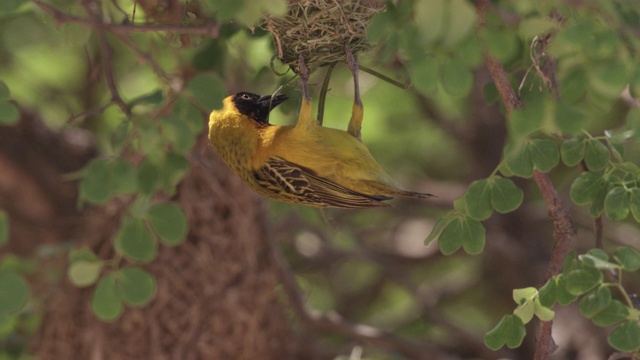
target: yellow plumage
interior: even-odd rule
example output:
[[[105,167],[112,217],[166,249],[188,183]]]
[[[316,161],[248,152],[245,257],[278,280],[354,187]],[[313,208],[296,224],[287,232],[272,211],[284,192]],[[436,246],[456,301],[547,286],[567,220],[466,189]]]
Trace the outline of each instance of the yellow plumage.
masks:
[[[209,123],[209,140],[225,162],[248,185],[257,193],[281,201],[318,207],[358,208],[388,206],[383,201],[395,196],[426,198],[431,195],[404,190],[379,166],[365,146],[353,134],[340,130],[322,127],[312,118],[312,103],[306,92],[306,77],[303,81],[304,95],[297,124],[290,126],[268,125],[267,117],[270,110],[286,99],[282,94],[274,98],[247,93],[239,93],[224,99],[222,109],[211,112]],[[355,106],[352,121],[360,115],[359,124],[362,118],[362,106]]]

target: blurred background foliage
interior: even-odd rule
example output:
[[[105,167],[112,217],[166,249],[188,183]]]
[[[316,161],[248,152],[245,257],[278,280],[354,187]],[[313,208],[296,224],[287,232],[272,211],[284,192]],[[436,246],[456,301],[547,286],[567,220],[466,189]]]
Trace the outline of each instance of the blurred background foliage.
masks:
[[[404,90],[362,70],[360,82],[365,111],[362,138],[380,164],[406,187],[438,195],[430,202],[396,200],[390,209],[321,211],[252,197],[251,208],[261,209],[256,232],[278,247],[288,260],[284,270],[271,263],[263,272],[288,272],[299,286],[305,305],[327,317],[315,322],[292,310],[282,284],[269,287],[278,294],[289,336],[264,358],[394,359],[531,358],[536,344],[532,331],[517,349],[488,350],[482,336],[514,308],[512,289],[543,285],[552,245],[552,228],[543,200],[527,172],[546,167],[563,199],[570,202],[570,187],[581,171],[575,162],[560,161],[560,143],[575,136],[609,141],[603,167],[592,168],[594,155],[584,155],[589,171],[607,167],[610,149],[620,149],[631,174],[628,183],[637,183],[640,76],[640,6],[636,0],[590,1],[499,0],[490,2],[482,28],[475,4],[465,0],[402,0],[385,2],[385,10],[374,17],[367,32],[372,48],[358,55],[361,64],[411,86]],[[114,325],[170,297],[161,290],[164,279],[152,264],[170,268],[180,277],[197,277],[219,268],[204,268],[194,273],[181,273],[182,257],[160,256],[201,240],[216,250],[218,232],[198,238],[194,229],[204,227],[184,204],[185,179],[202,168],[216,175],[229,173],[226,167],[210,159],[214,150],[201,144],[209,114],[228,95],[242,90],[266,95],[281,87],[292,98],[272,112],[270,122],[283,125],[295,121],[301,95],[294,74],[276,60],[274,39],[261,25],[263,13],[279,17],[287,12],[287,1],[80,0],[3,0],[0,4],[0,127],[1,159],[0,246],[0,359],[52,358],[33,340],[48,343],[51,289],[71,282],[83,297],[77,306]],[[525,195],[508,214],[490,212],[481,220],[487,236],[477,256],[460,251],[444,257],[435,242],[423,244],[438,219],[450,211],[472,182],[496,174],[499,166],[502,174],[512,178]],[[572,306],[555,308],[554,338],[559,347],[553,359],[601,359],[613,353],[604,329],[594,326]],[[603,222],[605,251],[622,245],[638,248],[639,228],[631,216],[614,218],[615,223],[582,207],[572,211],[578,234],[570,247],[581,253],[594,247],[593,216]],[[331,77],[323,126],[345,129],[353,101],[352,81],[347,65],[339,62]],[[504,65],[525,106],[509,116],[500,103],[497,90],[482,62],[489,55]],[[558,156],[524,164],[518,159],[502,164],[504,154],[533,138],[551,139]],[[97,207],[113,220],[95,230],[105,233],[100,242],[88,242],[64,214],[79,219]],[[80,148],[72,166],[60,168],[60,178],[39,181],[47,164],[66,161],[66,146]],[[203,201],[203,208],[244,194],[248,189],[234,186]],[[27,123],[68,145],[42,142],[21,127]],[[326,66],[313,72],[310,87],[317,100]],[[638,271],[623,278],[631,294],[640,291]],[[16,198],[11,195],[29,193],[32,182],[42,197]],[[216,288],[209,301],[215,303],[231,284]],[[41,161],[19,164],[24,155],[33,152]],[[211,218],[217,223],[228,221],[225,209]],[[125,350],[109,358],[135,359]],[[237,349],[244,343],[231,337],[224,339]],[[385,331],[361,329],[350,324],[361,324]],[[255,336],[279,337],[264,330]],[[235,358],[252,358],[250,349]],[[46,183],[62,181],[64,189]],[[237,235],[228,241],[250,241]]]

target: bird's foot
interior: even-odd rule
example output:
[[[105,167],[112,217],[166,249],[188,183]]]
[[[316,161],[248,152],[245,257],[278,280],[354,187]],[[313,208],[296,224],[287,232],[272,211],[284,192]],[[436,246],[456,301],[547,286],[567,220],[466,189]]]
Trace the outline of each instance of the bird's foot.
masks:
[[[358,72],[358,63],[357,58],[352,51],[349,45],[345,45],[345,48],[346,62],[349,67],[349,68],[354,75]]]
[[[299,55],[298,64],[298,75],[299,75],[302,86],[303,95],[305,99],[309,99],[308,89],[309,71],[309,70],[305,64],[304,58],[303,55]]]

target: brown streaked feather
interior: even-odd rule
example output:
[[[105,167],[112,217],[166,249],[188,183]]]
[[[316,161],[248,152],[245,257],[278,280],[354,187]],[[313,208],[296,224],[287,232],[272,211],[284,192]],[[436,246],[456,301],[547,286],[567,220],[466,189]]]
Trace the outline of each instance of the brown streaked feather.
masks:
[[[391,206],[381,201],[392,199],[390,197],[379,195],[374,196],[363,194],[316,175],[314,171],[279,158],[272,158],[254,172],[255,179],[264,191],[273,197],[280,200],[320,207],[358,208],[377,207],[384,207]]]

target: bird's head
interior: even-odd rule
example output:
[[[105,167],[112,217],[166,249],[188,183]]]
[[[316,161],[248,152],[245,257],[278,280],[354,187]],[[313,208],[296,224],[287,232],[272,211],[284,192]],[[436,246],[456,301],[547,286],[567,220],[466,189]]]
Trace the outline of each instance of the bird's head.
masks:
[[[245,92],[241,92],[231,96],[231,101],[239,113],[240,113],[262,124],[268,124],[268,116],[270,111],[283,102],[288,99],[288,96],[283,94],[274,96],[269,95],[261,96],[256,94]]]

